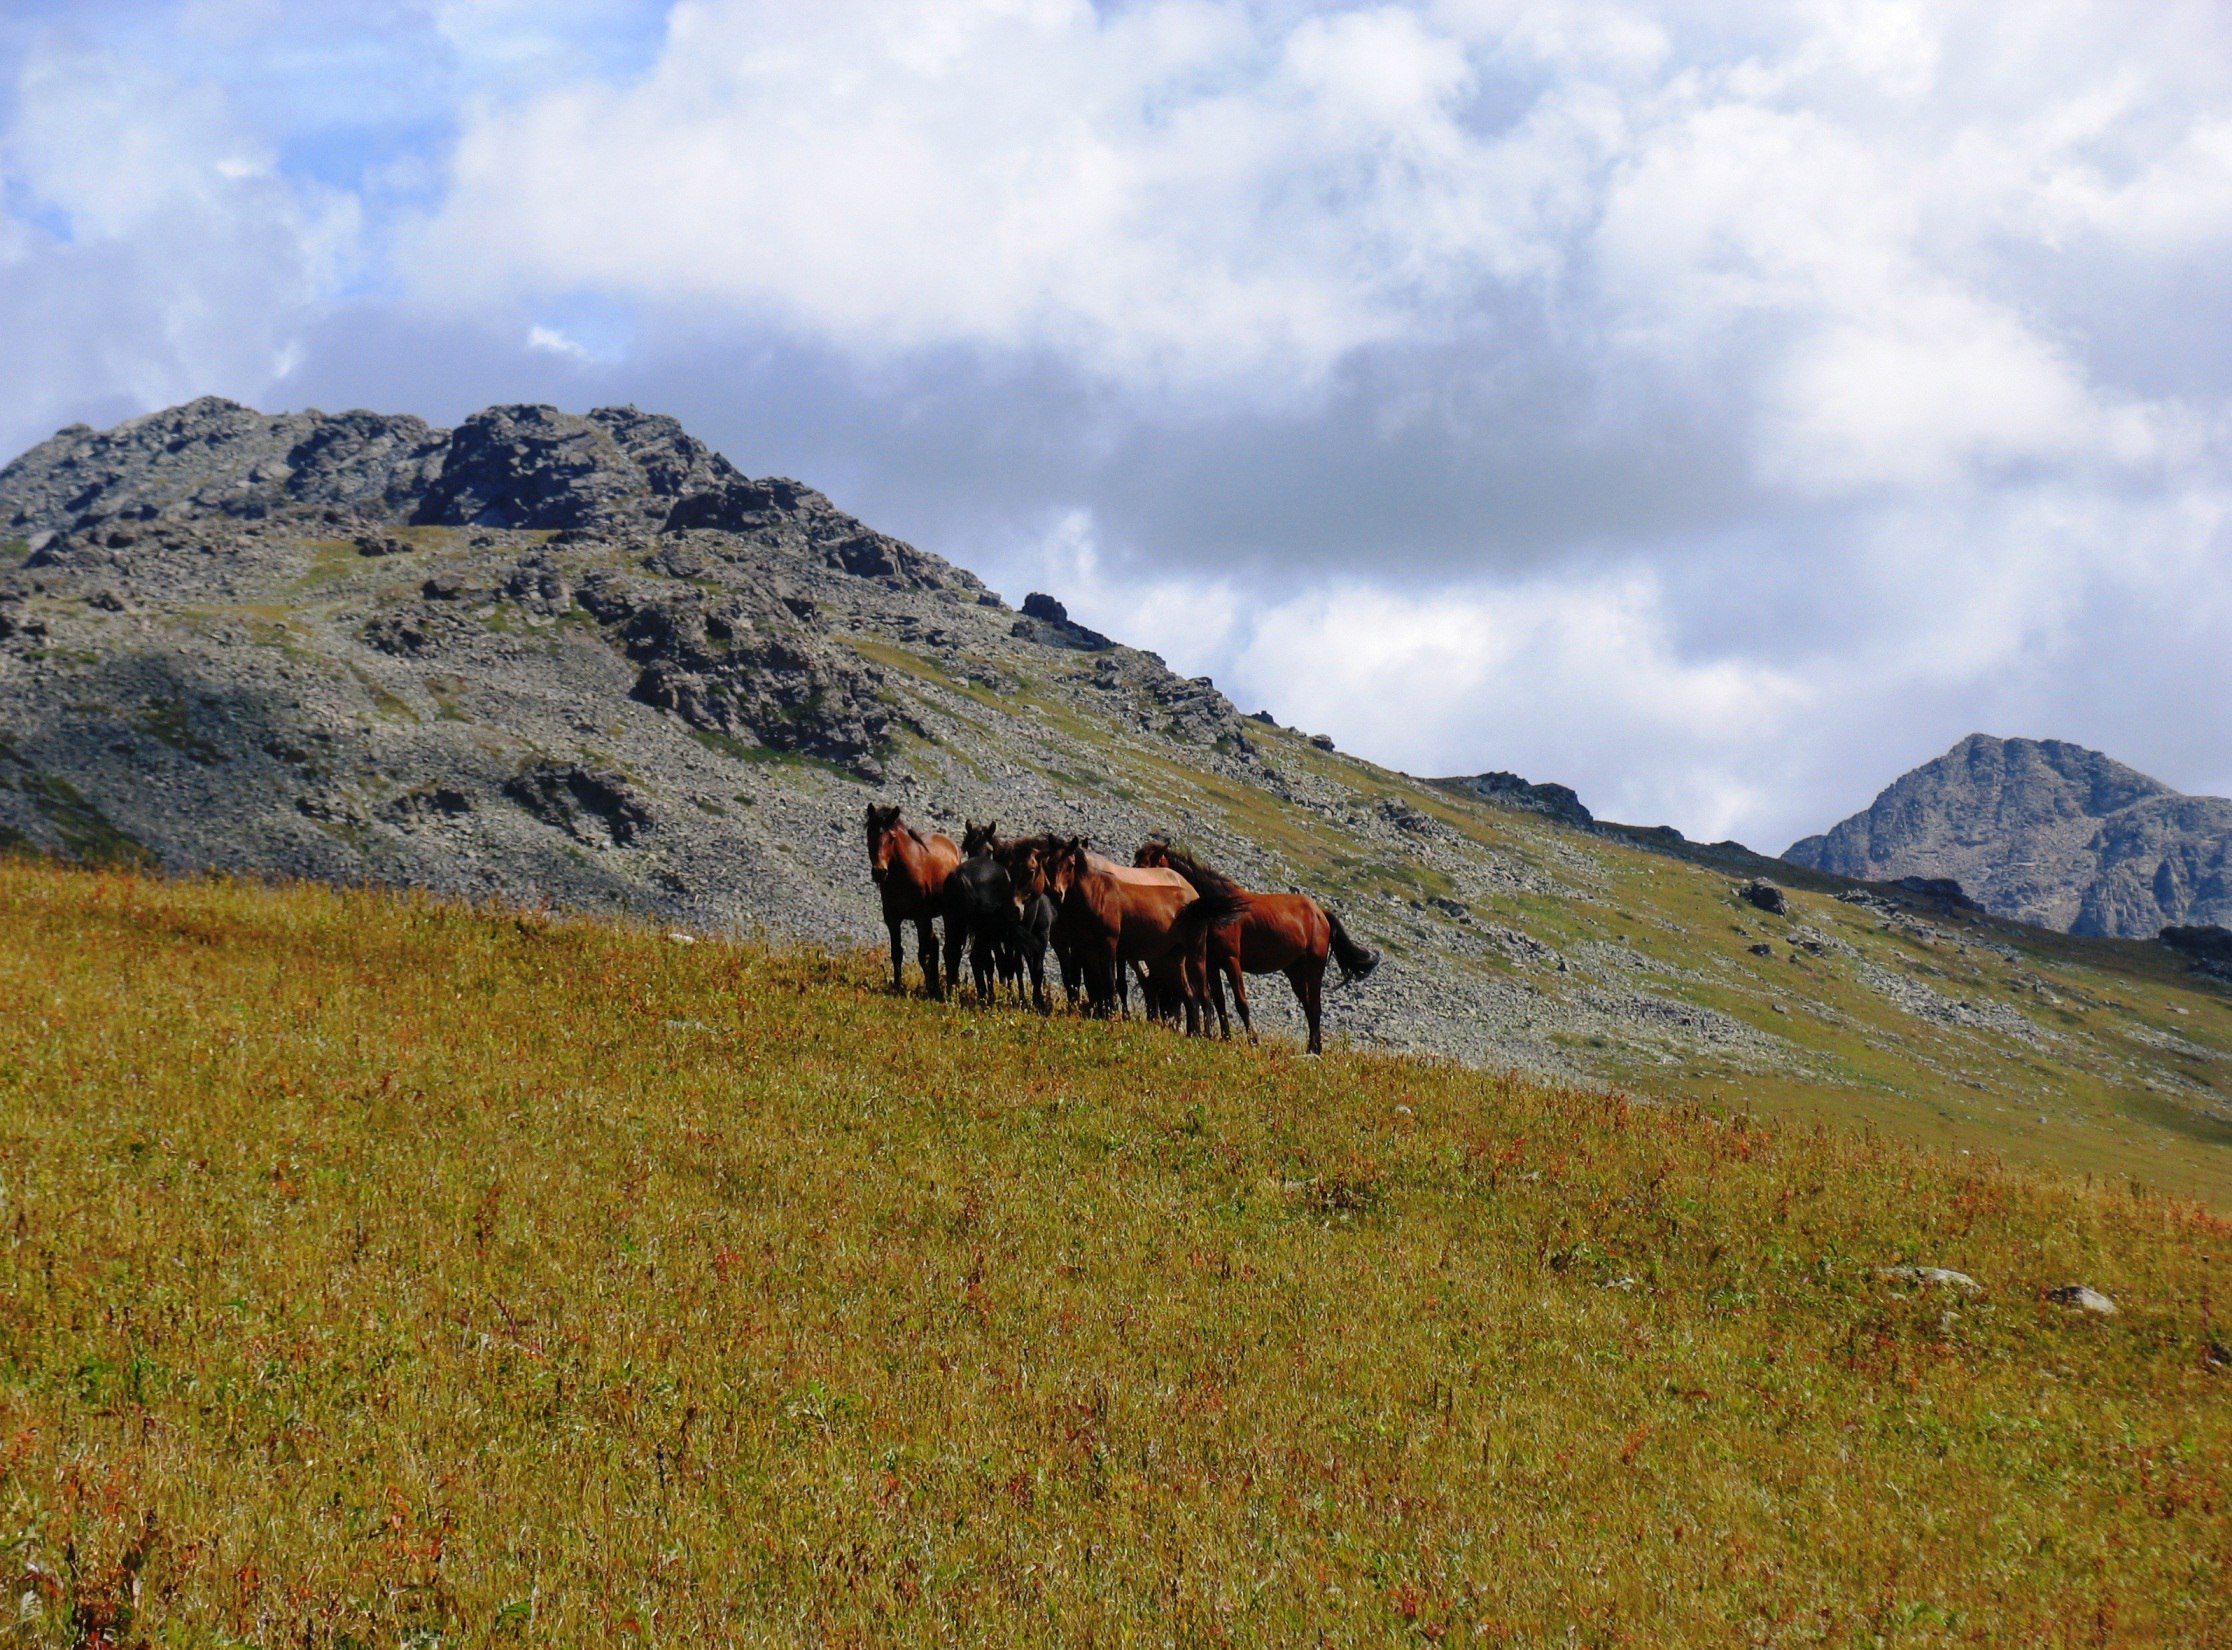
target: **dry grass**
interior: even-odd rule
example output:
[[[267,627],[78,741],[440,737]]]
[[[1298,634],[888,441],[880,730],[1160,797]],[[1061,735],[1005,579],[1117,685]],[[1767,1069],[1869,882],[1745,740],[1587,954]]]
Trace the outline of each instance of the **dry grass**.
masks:
[[[1418,1063],[1191,1045],[1163,1034],[888,999],[868,961],[674,943],[655,933],[329,891],[180,883],[16,865],[0,869],[0,1544],[25,1642],[300,1645],[909,1642],[1836,1645],[2221,1643],[2232,1615],[2232,1382],[2208,1319],[2229,1227],[2200,1208],[1915,1153],[1852,1133],[1778,1131]],[[1913,1258],[1974,1273],[1981,1299],[1888,1281],[1879,1268]],[[2070,1314],[2042,1291],[2080,1279],[2118,1298],[2116,1318]]]

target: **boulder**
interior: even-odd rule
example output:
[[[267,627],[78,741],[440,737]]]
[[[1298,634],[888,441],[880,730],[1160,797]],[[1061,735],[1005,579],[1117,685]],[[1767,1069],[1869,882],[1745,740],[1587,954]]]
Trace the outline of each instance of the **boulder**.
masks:
[[[1952,1288],[1967,1295],[1981,1295],[1984,1287],[1967,1274],[1947,1268],[1914,1264],[1904,1264],[1885,1268],[1883,1275],[1894,1280]]]
[[[1910,895],[1931,901],[1949,909],[1978,910],[1982,908],[1965,893],[1959,880],[1943,877],[1903,876],[1895,880],[1891,885]]]
[[[1768,913],[1780,916],[1788,915],[1788,902],[1783,889],[1772,881],[1762,878],[1756,878],[1734,889],[1736,897]]]
[[[2117,1314],[2118,1309],[2114,1301],[2106,1295],[2083,1284],[2069,1284],[2048,1290],[2047,1298],[2055,1304],[2092,1314],[2105,1316]]]
[[[1019,639],[1081,651],[1093,652],[1111,650],[1116,644],[1108,637],[1072,621],[1063,603],[1042,591],[1027,594],[1022,606],[1022,616],[1011,626],[1011,634]]]

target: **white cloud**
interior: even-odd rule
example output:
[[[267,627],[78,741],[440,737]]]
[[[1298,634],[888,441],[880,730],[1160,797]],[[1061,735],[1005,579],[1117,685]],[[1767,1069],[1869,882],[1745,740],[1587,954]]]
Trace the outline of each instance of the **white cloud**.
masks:
[[[1993,84],[1991,8],[1825,0],[1786,14],[1738,6],[1684,58],[1662,27],[1614,4],[1383,6],[1298,16],[1208,0],[1147,0],[1105,14],[1080,0],[827,0],[807,14],[763,0],[684,0],[655,71],[633,82],[583,85],[473,115],[456,157],[454,189],[413,248],[423,296],[470,303],[579,287],[660,304],[707,306],[878,356],[957,346],[1057,354],[1136,392],[1247,398],[1308,392],[1359,348],[1461,335],[1489,288],[1529,290],[1567,319],[1573,349],[1605,336],[1660,368],[1747,383],[1760,476],[1807,490],[1936,486],[1981,468],[2060,460],[2144,461],[2150,425],[2114,387],[2095,384],[2056,328],[2077,322],[2013,302],[1992,267],[1993,243],[2085,234],[2217,235],[2232,231],[2232,136],[2204,102],[2167,112],[2126,64],[2045,82],[2027,100]],[[2075,49],[2102,34],[2097,12],[2077,6],[2032,24],[2027,35]]]
[[[359,226],[353,200],[282,180],[264,146],[232,120],[222,97],[107,55],[34,53],[19,75],[13,119],[0,142],[0,356],[9,362],[11,401],[0,417],[0,435],[19,445],[50,433],[61,409],[107,405],[135,412],[214,390],[253,396],[285,372],[296,357],[298,329],[348,269]]]
[[[1086,621],[1120,623],[1125,635],[1180,660],[1213,664],[1220,684],[1244,709],[1264,705],[1288,723],[1331,734],[1341,746],[1415,773],[1446,774],[1503,766],[1581,784],[1592,804],[1624,817],[1675,818],[1709,838],[1725,835],[1772,805],[1758,758],[1762,748],[1787,739],[1820,708],[1815,690],[1796,673],[1726,657],[1685,655],[1675,634],[1675,607],[1652,574],[1634,570],[1589,580],[1547,579],[1410,594],[1352,580],[1276,598],[1205,579],[1110,580],[1089,557],[1063,590]]]
[[[568,360],[585,363],[596,358],[586,346],[553,327],[537,324],[529,328],[526,340],[529,349],[557,356]]]
[[[1422,294],[1451,298],[1481,273],[1538,268],[1543,195],[1557,193],[1535,152],[1585,148],[1595,134],[1555,100],[1530,123],[1524,151],[1501,157],[1458,119],[1475,74],[1461,43],[1400,7],[1305,19],[1283,31],[1235,6],[1157,0],[1102,16],[1086,4],[950,0],[902,6],[832,1],[810,14],[749,3],[682,5],[657,72],[634,86],[577,89],[475,119],[458,152],[455,189],[419,248],[428,293],[485,297],[553,286],[592,286],[667,302],[714,303],[881,351],[964,343],[1012,350],[1052,347],[1127,381],[1236,388],[1240,379],[1306,384],[1356,346],[1410,333]]]

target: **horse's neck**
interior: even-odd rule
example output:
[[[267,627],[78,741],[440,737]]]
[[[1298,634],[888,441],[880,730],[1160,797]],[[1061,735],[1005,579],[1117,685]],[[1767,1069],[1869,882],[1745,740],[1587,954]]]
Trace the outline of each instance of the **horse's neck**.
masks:
[[[919,833],[909,826],[901,826],[897,843],[898,858],[912,879],[919,884],[922,880],[922,873],[929,865],[932,857],[928,844]]]

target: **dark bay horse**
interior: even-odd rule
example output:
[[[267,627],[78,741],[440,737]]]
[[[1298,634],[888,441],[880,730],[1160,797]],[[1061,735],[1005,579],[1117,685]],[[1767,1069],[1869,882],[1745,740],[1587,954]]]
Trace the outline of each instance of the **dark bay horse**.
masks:
[[[1045,983],[1045,954],[1053,943],[1057,909],[1046,870],[1044,854],[1035,839],[1004,843],[988,837],[992,854],[1007,872],[1014,895],[1014,917],[998,962],[1003,976],[1021,995],[1024,975],[1028,973],[1030,998],[1042,1014],[1052,1008]],[[1069,1001],[1074,1007],[1078,994],[1074,968],[1058,953]]]
[[[1308,1022],[1308,1053],[1321,1053],[1322,984],[1329,956],[1341,967],[1344,984],[1363,980],[1379,965],[1379,954],[1351,940],[1337,915],[1303,894],[1248,893],[1182,851],[1152,840],[1137,852],[1138,863],[1177,870],[1206,895],[1216,886],[1237,899],[1238,912],[1206,929],[1198,965],[1224,1034],[1230,1036],[1223,991],[1228,980],[1244,1030],[1254,1036],[1244,984],[1245,973],[1285,972]]]
[[[1202,950],[1207,929],[1240,913],[1242,905],[1228,887],[1199,892],[1180,875],[1167,880],[1143,880],[1135,869],[1095,863],[1082,840],[1072,839],[1057,849],[1049,867],[1050,882],[1060,898],[1055,932],[1066,939],[1082,966],[1088,996],[1096,1013],[1115,1009],[1118,972],[1128,963],[1145,964],[1153,990],[1163,1001],[1182,1003],[1188,1033],[1205,1032],[1201,1001],[1188,979],[1187,959]]]
[[[902,926],[911,921],[917,928],[918,956],[931,996],[943,999],[944,981],[939,970],[939,946],[933,920],[942,913],[945,884],[961,861],[959,848],[943,833],[926,837],[901,821],[898,806],[869,804],[866,811],[866,837],[872,877],[880,892],[884,920],[889,932],[894,992],[903,990]]]

